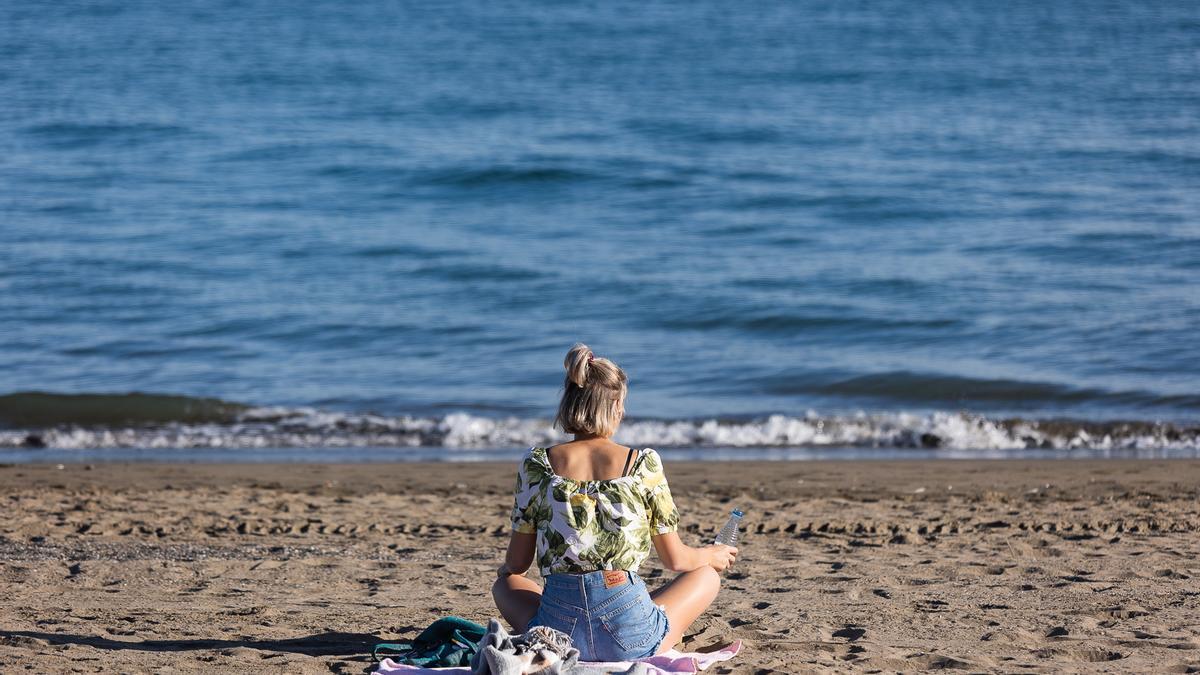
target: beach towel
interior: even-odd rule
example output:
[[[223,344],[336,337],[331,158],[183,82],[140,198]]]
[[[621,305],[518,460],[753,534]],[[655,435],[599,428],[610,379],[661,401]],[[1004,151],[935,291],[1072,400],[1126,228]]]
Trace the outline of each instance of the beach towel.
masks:
[[[486,632],[485,626],[456,616],[449,616],[437,620],[410,642],[390,643],[380,643],[374,647],[373,656],[378,660],[382,654],[392,653],[396,663],[419,667],[429,668],[470,665]]]
[[[678,675],[696,673],[704,670],[716,663],[731,659],[740,652],[743,643],[739,640],[719,650],[709,653],[669,651],[663,654],[627,662],[580,662],[570,671],[570,675]],[[468,667],[444,668],[429,668],[398,663],[385,658],[374,671],[374,675],[471,675],[472,669]]]

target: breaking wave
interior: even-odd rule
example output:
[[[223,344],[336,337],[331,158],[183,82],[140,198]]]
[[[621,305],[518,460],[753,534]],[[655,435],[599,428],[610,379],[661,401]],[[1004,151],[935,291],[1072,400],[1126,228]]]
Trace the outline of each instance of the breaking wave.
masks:
[[[16,394],[0,397],[0,448],[50,448],[76,450],[118,448],[172,449],[215,448],[394,448],[497,449],[556,443],[565,439],[547,419],[486,417],[463,412],[439,416],[394,416],[327,411],[313,408],[251,407],[217,400],[147,395],[91,395]],[[811,411],[797,416],[777,414],[749,420],[711,419],[628,419],[616,439],[625,444],[661,448],[906,448],[970,450],[1200,450],[1200,427],[1148,421],[1089,421],[1054,419],[995,418],[960,412],[854,414],[826,416]]]

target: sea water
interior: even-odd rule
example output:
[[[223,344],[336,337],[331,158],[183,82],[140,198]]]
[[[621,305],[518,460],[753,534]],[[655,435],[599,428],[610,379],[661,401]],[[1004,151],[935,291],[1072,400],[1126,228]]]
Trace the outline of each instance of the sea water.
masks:
[[[189,455],[226,448],[414,449],[411,457],[511,449],[561,438],[549,428],[566,347],[581,339],[628,369],[631,389],[621,441],[717,456],[730,449],[818,452],[886,448],[920,451],[1195,453],[1200,402],[1200,23],[1191,4],[1137,0],[987,3],[927,2],[400,3],[364,2],[0,3],[0,444],[81,452],[121,448]]]

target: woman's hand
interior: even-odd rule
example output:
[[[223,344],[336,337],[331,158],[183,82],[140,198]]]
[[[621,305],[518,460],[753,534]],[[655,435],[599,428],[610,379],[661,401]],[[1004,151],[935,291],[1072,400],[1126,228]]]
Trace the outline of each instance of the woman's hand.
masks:
[[[515,574],[506,562],[499,567],[497,571],[497,578],[503,578]]]
[[[738,552],[736,547],[720,544],[715,544],[703,548],[708,557],[708,564],[719,572],[726,570],[732,565]]]

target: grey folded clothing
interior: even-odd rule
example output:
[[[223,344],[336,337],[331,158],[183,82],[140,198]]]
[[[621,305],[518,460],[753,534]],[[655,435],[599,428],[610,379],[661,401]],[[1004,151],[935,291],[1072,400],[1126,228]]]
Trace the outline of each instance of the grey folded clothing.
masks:
[[[579,650],[573,647],[570,636],[548,626],[536,626],[521,634],[509,635],[498,619],[489,619],[486,633],[479,643],[479,647],[471,661],[472,675],[645,675],[651,671],[646,663],[635,663],[626,669],[614,670],[607,666],[579,661]]]
[[[576,672],[575,668],[579,659],[579,650],[573,647],[569,636],[555,629],[544,626],[536,626],[521,634],[509,635],[497,618],[488,620],[487,630],[471,663],[473,675],[567,675]]]

